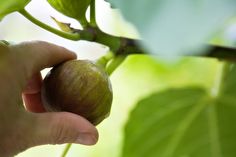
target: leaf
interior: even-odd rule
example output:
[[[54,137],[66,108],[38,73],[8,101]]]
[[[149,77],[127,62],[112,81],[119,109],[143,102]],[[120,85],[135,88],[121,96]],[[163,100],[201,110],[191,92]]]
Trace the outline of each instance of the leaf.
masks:
[[[47,0],[50,5],[58,11],[65,15],[69,17],[71,17],[80,21],[80,22],[84,22],[85,18],[85,14],[88,7],[91,2],[91,0]]]
[[[64,23],[57,20],[56,18],[52,17],[51,17],[56,23],[61,30],[67,32],[72,33],[73,32],[73,28],[70,27],[71,24],[69,23]]]
[[[156,93],[140,101],[132,112],[125,128],[125,138],[122,157],[205,157],[236,157],[236,127],[235,123],[236,119],[236,87],[236,65],[230,65],[224,76],[223,83],[221,87],[221,91],[217,97],[210,96],[204,89],[195,87],[179,89],[171,89],[158,93]]]
[[[5,16],[8,14],[12,13],[13,12],[18,11],[24,8],[30,1],[31,0],[1,0],[0,3],[0,20]]]
[[[116,7],[120,9],[124,17],[130,22],[134,24],[137,28],[140,34],[143,39],[143,44],[151,53],[165,55],[179,55],[188,53],[192,52],[196,53],[197,49],[202,48],[203,43],[207,42],[216,32],[224,23],[228,18],[235,14],[236,8],[235,10],[236,0],[202,0],[198,1],[194,0],[109,0]]]

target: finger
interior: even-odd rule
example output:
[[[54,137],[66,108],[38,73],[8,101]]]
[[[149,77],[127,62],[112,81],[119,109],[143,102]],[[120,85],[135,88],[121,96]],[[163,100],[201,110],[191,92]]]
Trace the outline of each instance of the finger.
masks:
[[[29,79],[33,74],[34,74],[47,67],[51,67],[67,60],[75,59],[76,57],[75,53],[63,47],[52,44],[47,42],[41,41],[32,41],[30,42],[26,42],[10,46],[10,49],[16,56],[21,62],[21,63],[25,65],[24,67],[26,71],[26,76],[27,74]]]
[[[4,135],[2,140],[1,138],[0,150],[5,150],[1,156],[12,156],[29,148],[40,145],[49,144],[55,144],[74,143],[86,145],[92,145],[97,143],[98,137],[98,133],[96,128],[88,121],[82,117],[71,113],[65,112],[57,112],[53,113],[26,113],[18,115],[18,119],[14,123],[14,125],[8,129],[4,129],[9,131],[5,137]]]
[[[41,99],[41,92],[37,92],[39,93],[31,94],[24,94],[22,95],[24,102],[26,110],[32,112],[37,113],[41,113],[46,111],[44,107],[43,106]]]
[[[55,112],[51,113],[45,113],[35,114],[36,118],[34,136],[35,145],[50,144],[76,143],[81,144],[88,145],[92,145],[96,143],[98,139],[98,133],[95,127],[88,121],[82,117],[74,114],[73,113],[63,112]]]
[[[43,106],[41,99],[41,91],[42,81],[42,77],[40,73],[40,72],[38,73],[33,75],[31,79],[27,82],[27,85],[25,89],[23,90],[22,97],[24,101],[25,107],[27,111],[38,113],[44,112],[46,111]]]
[[[31,77],[31,79],[27,81],[27,83],[26,87],[23,91],[24,94],[35,94],[41,91],[42,81],[42,77],[40,72],[39,72],[35,74]]]

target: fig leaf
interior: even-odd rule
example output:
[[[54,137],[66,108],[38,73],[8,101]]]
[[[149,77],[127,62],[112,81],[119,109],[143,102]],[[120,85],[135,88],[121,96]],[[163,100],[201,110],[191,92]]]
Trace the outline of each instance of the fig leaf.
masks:
[[[0,3],[0,20],[4,18],[7,15],[13,12],[18,11],[24,8],[30,1],[31,0],[1,0]]]
[[[58,11],[67,16],[75,19],[81,22],[84,22],[85,20],[85,14],[87,9],[91,2],[91,0],[47,0],[50,5]]]

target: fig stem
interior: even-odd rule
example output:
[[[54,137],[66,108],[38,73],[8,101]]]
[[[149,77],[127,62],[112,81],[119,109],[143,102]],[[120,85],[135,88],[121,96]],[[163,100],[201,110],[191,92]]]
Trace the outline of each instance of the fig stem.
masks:
[[[114,58],[114,55],[112,51],[108,51],[110,52],[107,52],[107,54],[101,57],[97,60],[95,64],[100,66],[104,68],[105,70],[106,68],[106,67],[109,61]]]
[[[72,145],[73,144],[70,143],[66,144],[66,145],[61,156],[62,157],[66,157],[67,154]]]
[[[18,12],[33,23],[44,29],[53,33],[64,38],[77,41],[77,40],[81,40],[79,39],[81,38],[79,33],[70,33],[62,31],[61,31],[50,26],[40,21],[34,17],[28,12],[25,9],[21,10]]]
[[[91,0],[90,9],[90,25],[93,27],[97,27],[96,16],[96,1],[95,0]]]
[[[128,55],[121,55],[123,56],[119,55],[121,56],[117,56],[111,60],[108,64],[106,68],[106,71],[109,76],[123,63],[127,56]]]

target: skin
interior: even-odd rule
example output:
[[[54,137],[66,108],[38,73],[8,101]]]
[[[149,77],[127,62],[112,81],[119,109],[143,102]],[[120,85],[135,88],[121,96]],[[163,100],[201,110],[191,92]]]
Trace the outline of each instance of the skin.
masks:
[[[49,43],[41,41],[34,41],[32,42],[26,42],[10,46],[0,45],[0,126],[0,151],[1,157],[8,157],[13,156],[31,147],[46,144],[52,144],[75,143],[87,145],[92,145],[96,143],[98,139],[98,133],[94,125],[82,117],[68,112],[45,112],[41,100],[41,91],[42,79],[40,71],[45,68],[51,67],[59,63],[76,58],[76,55],[72,52],[62,47]],[[23,107],[23,101],[25,105]]]

